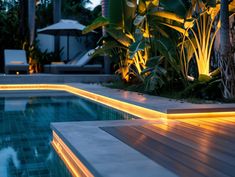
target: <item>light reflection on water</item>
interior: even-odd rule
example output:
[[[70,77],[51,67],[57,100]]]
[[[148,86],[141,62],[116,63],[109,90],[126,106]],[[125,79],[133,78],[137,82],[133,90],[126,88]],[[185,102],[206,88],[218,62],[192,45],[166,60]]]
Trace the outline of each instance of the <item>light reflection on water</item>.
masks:
[[[20,165],[20,162],[17,156],[17,152],[11,147],[6,147],[8,148],[4,148],[0,150],[0,171],[1,177],[9,177],[8,170],[9,165],[10,161],[13,162],[14,167],[18,169],[19,169]]]
[[[135,117],[106,107],[77,97],[71,96],[65,97],[35,97],[13,98],[0,97],[0,177],[26,177],[30,176],[39,177],[69,177],[70,175],[68,171],[53,149],[50,145],[52,138],[50,127],[51,122],[83,121],[104,120],[131,119]]]

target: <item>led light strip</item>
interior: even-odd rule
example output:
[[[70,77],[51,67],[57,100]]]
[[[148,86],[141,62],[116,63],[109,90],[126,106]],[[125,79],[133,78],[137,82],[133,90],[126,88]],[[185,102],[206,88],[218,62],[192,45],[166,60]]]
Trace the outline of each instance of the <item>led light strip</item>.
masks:
[[[101,103],[108,106],[139,117],[143,119],[154,120],[162,118],[166,120],[165,118],[172,119],[181,119],[198,118],[229,117],[235,117],[235,112],[219,112],[197,113],[188,113],[172,114],[168,114],[153,110],[145,108],[132,104],[110,98],[97,94],[77,88],[71,86],[60,84],[16,84],[12,85],[0,85],[0,90],[15,90],[13,91],[20,90],[49,90],[66,91],[90,100]],[[72,174],[74,176],[78,177],[82,176],[93,177],[91,173],[68,147],[59,137],[53,130],[53,138],[52,145],[66,165],[69,170]]]
[[[218,112],[196,113],[179,113],[167,114],[162,112],[149,109],[139,106],[122,101],[121,101],[104,96],[97,94],[84,90],[67,85],[61,84],[16,84],[12,85],[8,84],[9,85],[0,85],[0,90],[49,90],[66,91],[82,97],[108,106],[122,111],[133,115],[143,119],[150,120],[154,120],[162,118],[175,119],[196,118],[211,118],[220,116],[223,117],[228,117],[235,116],[235,112],[234,111],[222,112]]]
[[[0,90],[51,90],[66,91],[82,97],[108,106],[122,111],[133,115],[143,119],[151,120],[155,120],[161,118],[166,118],[167,114],[157,111],[149,109],[139,106],[114,99],[104,96],[87,91],[81,89],[66,85],[58,84],[19,84],[15,85],[0,85]]]
[[[62,159],[69,170],[74,177],[84,177],[82,176],[90,177],[94,177],[93,175],[83,164],[69,148],[55,132],[53,130],[53,138],[52,143],[51,143],[54,148],[55,149],[57,153],[61,158]]]
[[[169,119],[191,119],[195,118],[193,119],[208,118],[215,118],[219,117],[222,118],[231,117],[235,117],[235,113],[234,111],[230,111],[228,112],[216,112],[200,113],[182,113],[172,114],[168,114],[167,117]]]

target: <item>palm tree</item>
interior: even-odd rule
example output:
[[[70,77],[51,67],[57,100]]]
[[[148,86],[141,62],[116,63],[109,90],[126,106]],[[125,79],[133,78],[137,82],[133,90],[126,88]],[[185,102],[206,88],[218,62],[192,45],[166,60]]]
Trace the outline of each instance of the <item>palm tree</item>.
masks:
[[[53,0],[53,22],[56,23],[60,21],[61,17],[61,0]],[[60,38],[57,36],[55,36],[54,41],[54,50],[55,52],[59,52],[60,48]]]
[[[228,0],[221,0],[220,18],[221,22],[220,41],[220,55],[221,53],[220,60],[221,74],[222,78],[223,94],[224,98],[235,98],[235,66],[233,54],[231,50],[230,38],[229,33],[229,4]]]
[[[25,39],[27,32],[27,6],[28,8],[27,1],[25,0],[20,0],[19,3],[19,9],[20,7],[19,12],[20,24],[19,28],[21,29],[19,29],[21,36],[20,34],[21,39],[20,39],[22,44],[24,43],[26,39]]]
[[[28,20],[29,36],[29,42],[30,46],[33,44],[35,36],[35,1],[30,0],[29,2],[28,0]]]
[[[61,0],[53,0],[53,19],[54,23],[57,23],[61,18]]]

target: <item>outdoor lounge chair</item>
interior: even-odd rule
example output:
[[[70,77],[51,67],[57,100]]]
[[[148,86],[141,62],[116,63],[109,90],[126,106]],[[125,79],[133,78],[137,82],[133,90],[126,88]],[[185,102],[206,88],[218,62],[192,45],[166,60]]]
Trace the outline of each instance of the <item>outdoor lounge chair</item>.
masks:
[[[91,54],[95,51],[93,50],[89,50],[89,51],[85,53],[77,58],[66,64],[62,63],[56,63],[58,64],[53,63],[49,65],[44,65],[44,72],[49,73],[55,74],[66,73],[102,73],[103,69],[103,68],[101,64],[87,64],[92,58]]]
[[[4,50],[5,68],[5,72],[6,74],[13,73],[28,73],[28,70],[29,66],[26,59],[26,52],[23,50]]]

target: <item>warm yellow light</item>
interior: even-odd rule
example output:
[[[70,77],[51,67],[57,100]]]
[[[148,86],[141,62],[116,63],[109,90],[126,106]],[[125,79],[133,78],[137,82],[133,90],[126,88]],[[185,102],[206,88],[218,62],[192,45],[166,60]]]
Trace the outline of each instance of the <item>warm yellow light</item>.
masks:
[[[122,111],[133,115],[143,119],[152,120],[159,120],[160,118],[165,119],[165,118],[172,119],[176,119],[197,118],[211,118],[220,116],[221,118],[224,117],[235,117],[235,111],[225,112],[217,112],[197,113],[193,113],[171,114],[167,114],[162,112],[149,109],[139,106],[122,101],[113,99],[108,97],[97,94],[84,90],[67,85],[61,84],[14,84],[10,85],[0,85],[0,90],[49,90],[66,91],[82,97],[108,106]]]
[[[133,115],[143,119],[154,120],[161,118],[166,118],[166,114],[161,112],[149,109],[139,106],[128,103],[123,101],[117,100],[104,96],[87,91],[67,85],[59,84],[18,84],[14,85],[0,85],[0,90],[51,90],[66,91],[74,94],[94,101],[122,111]]]
[[[52,146],[53,146],[57,153],[61,158],[62,159],[69,170],[74,177],[80,177],[84,176],[89,177],[94,177],[94,176],[84,165],[76,156],[62,140],[53,130],[53,137]]]
[[[196,119],[201,118],[213,118],[218,117],[222,118],[229,117],[235,117],[235,112],[233,111],[229,112],[215,112],[199,113],[188,113],[172,114],[168,114],[167,117],[169,119],[183,119],[198,118]]]
[[[222,122],[222,120],[227,120],[231,117],[235,117],[235,111],[229,112],[219,112],[197,113],[170,114],[164,113],[139,106],[124,102],[124,101],[117,100],[104,96],[97,94],[84,90],[67,85],[61,84],[16,84],[14,85],[0,85],[0,90],[51,90],[66,91],[80,96],[103,104],[134,115],[143,119],[152,120],[161,120],[164,125],[158,125],[158,127],[167,131],[169,128],[167,119],[181,119],[187,123],[196,124],[193,120],[198,120],[198,118],[210,118],[211,121],[215,121],[218,116]],[[87,176],[93,176],[93,175],[76,156],[60,138],[53,130],[53,138],[52,145],[66,165],[72,174],[77,177],[86,175]],[[215,131],[217,130],[205,125],[203,128],[205,128],[211,131]],[[235,118],[233,121],[235,122]]]

